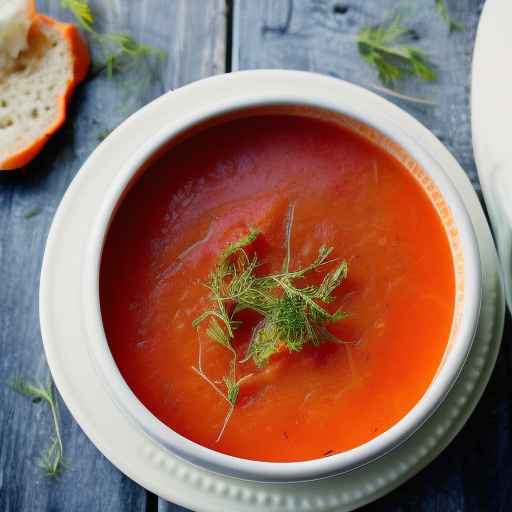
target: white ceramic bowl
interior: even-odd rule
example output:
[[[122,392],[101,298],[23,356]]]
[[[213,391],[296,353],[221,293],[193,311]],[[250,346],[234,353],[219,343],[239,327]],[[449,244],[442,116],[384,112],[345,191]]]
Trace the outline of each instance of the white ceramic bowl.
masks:
[[[349,83],[315,74],[301,72],[260,70],[214,77],[186,87],[202,87],[206,95],[211,82],[224,88],[223,100],[213,99],[207,108],[195,109],[192,105],[188,119],[169,120],[168,126],[156,136],[149,138],[144,146],[121,171],[102,204],[88,246],[83,302],[91,353],[107,389],[129,421],[133,421],[153,439],[181,458],[203,468],[238,478],[270,482],[287,482],[318,479],[349,471],[378,458],[402,443],[423,424],[442,402],[462,369],[476,331],[481,295],[481,273],[477,242],[469,216],[456,190],[428,149],[421,147],[390,119],[389,112],[397,108],[391,104],[380,102],[386,107],[378,110],[369,107],[364,100],[374,94]],[[450,339],[436,376],[419,402],[395,425],[369,442],[348,451],[331,456],[304,462],[280,463],[253,461],[226,455],[194,443],[175,432],[160,421],[137,398],[123,379],[110,352],[102,324],[99,296],[99,271],[103,244],[113,215],[128,189],[160,149],[199,127],[250,114],[275,111],[326,118],[345,125],[382,146],[401,160],[427,192],[442,218],[450,243],[454,261],[456,284],[455,310]],[[242,89],[236,87],[240,75],[251,76],[250,86]]]

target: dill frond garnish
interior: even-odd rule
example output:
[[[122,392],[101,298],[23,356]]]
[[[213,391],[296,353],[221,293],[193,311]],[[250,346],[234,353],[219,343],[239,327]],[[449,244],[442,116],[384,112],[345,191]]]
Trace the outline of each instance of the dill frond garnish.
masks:
[[[23,216],[24,219],[31,219],[37,216],[43,212],[42,208],[38,207],[34,207],[34,208],[25,213]]]
[[[115,32],[103,34],[97,31],[93,26],[95,19],[87,0],[60,0],[61,7],[69,10],[73,15],[77,21],[80,27],[88,33],[92,40],[99,44],[103,54],[104,59],[103,63],[95,65],[96,73],[105,70],[108,77],[111,78],[116,72],[124,72],[131,68],[138,62],[146,58],[155,57],[159,60],[164,60],[166,55],[164,51],[135,41],[129,34],[121,32],[116,34]]]
[[[58,405],[54,390],[54,386],[51,380],[46,386],[39,384],[32,384],[20,377],[16,377],[12,383],[11,388],[18,393],[31,399],[35,402],[43,402],[47,404],[51,412],[53,421],[54,433],[48,447],[42,450],[38,461],[38,465],[48,477],[54,478],[60,475],[60,474],[65,467],[63,455],[63,445],[60,430]]]
[[[112,77],[115,72],[125,72],[138,62],[146,58],[155,57],[159,60],[164,60],[166,56],[164,51],[135,41],[129,34],[123,33],[108,33],[110,34],[100,35],[99,41],[103,46],[105,53],[105,68],[108,77]]]
[[[334,300],[333,293],[347,277],[348,267],[347,262],[330,257],[333,247],[320,246],[316,260],[303,268],[290,271],[291,257],[291,233],[294,211],[291,207],[286,232],[286,252],[281,272],[259,276],[257,271],[261,264],[256,254],[249,254],[249,246],[260,236],[257,230],[250,228],[247,235],[230,244],[220,255],[217,265],[210,274],[206,285],[210,292],[210,307],[191,323],[197,329],[204,321],[208,322],[205,332],[208,338],[229,350],[232,355],[228,374],[219,382],[212,381],[204,372],[202,366],[202,345],[198,329],[199,349],[198,366],[192,368],[219,393],[230,405],[218,441],[221,437],[237,402],[241,382],[249,376],[237,378],[237,354],[232,342],[241,323],[237,316],[241,311],[250,310],[259,314],[262,318],[255,330],[244,359],[239,362],[245,362],[252,359],[257,367],[265,365],[272,356],[283,350],[294,352],[300,351],[307,343],[317,346],[326,341],[342,342],[328,330],[327,325],[345,318],[348,314],[338,310],[332,313],[325,308]],[[318,285],[304,283],[305,279],[313,272],[320,273],[328,265],[335,267],[324,273],[322,280]]]
[[[112,129],[107,128],[103,128],[98,132],[97,136],[97,140],[98,142],[102,142],[104,140],[109,136],[112,131]]]
[[[237,356],[236,352],[229,342],[228,344],[221,343],[231,351],[232,356],[229,373],[219,382],[211,380],[203,370],[202,362],[202,343],[198,332],[198,341],[199,345],[198,354],[198,367],[191,367],[195,372],[213,388],[228,404],[228,409],[218,436],[216,441],[218,442],[222,436],[227,425],[234,411],[240,388],[240,384],[246,379],[250,378],[253,374],[249,374],[237,380],[236,375]],[[225,386],[225,392],[219,387],[219,383]]]
[[[73,15],[81,27],[86,31],[90,32],[94,32],[92,25],[94,21],[94,17],[88,4],[87,0],[60,0],[60,4],[62,8],[68,9]]]
[[[450,35],[452,32],[465,30],[465,25],[453,19],[449,12],[447,5],[445,0],[435,0],[435,7],[438,12],[444,21],[447,23]]]
[[[367,63],[376,68],[380,81],[386,85],[393,85],[395,81],[408,75],[415,76],[426,81],[435,81],[437,76],[427,54],[418,48],[405,44],[412,32],[402,24],[399,14],[389,21],[376,26],[364,27],[359,31],[357,42],[359,54]]]

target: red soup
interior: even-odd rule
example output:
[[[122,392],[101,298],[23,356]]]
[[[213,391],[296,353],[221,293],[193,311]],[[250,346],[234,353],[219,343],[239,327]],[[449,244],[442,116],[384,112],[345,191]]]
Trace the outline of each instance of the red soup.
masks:
[[[174,431],[204,446],[234,456],[261,461],[304,461],[358,447],[391,427],[417,403],[430,384],[440,364],[449,337],[454,309],[455,283],[450,245],[437,211],[414,177],[391,155],[355,133],[332,123],[299,116],[263,115],[230,121],[208,128],[173,147],[148,168],[126,196],[115,215],[106,240],[102,260],[100,282],[102,319],[112,354],[126,382],[146,407]],[[270,282],[268,299],[282,306],[289,282],[303,290],[319,284],[327,272],[334,272],[341,258],[347,262],[348,276],[332,292],[331,301],[312,300],[332,314],[342,309],[348,316],[319,325],[321,335],[292,350],[283,330],[272,339],[273,349],[263,362],[247,356],[262,325],[262,312],[235,306],[224,297],[223,311],[233,319],[233,337],[227,335],[212,288],[212,279],[229,245],[257,232],[235,258],[258,262],[249,276],[257,283]],[[323,245],[333,248],[326,261],[297,281],[281,279],[285,268],[292,273],[311,265]],[[211,327],[221,327],[220,340],[211,331]],[[230,287],[235,271],[222,286]],[[192,323],[204,313],[203,322]],[[277,315],[291,313],[283,308]]]

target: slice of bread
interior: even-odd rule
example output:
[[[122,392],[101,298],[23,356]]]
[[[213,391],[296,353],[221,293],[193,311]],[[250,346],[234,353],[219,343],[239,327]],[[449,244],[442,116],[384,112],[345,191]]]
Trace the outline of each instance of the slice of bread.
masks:
[[[12,64],[0,72],[0,170],[7,170],[19,168],[25,165],[36,156],[50,137],[64,122],[69,99],[76,85],[85,78],[90,62],[87,46],[75,26],[59,22],[46,16],[38,14],[34,19],[28,35],[28,49],[22,52]]]
[[[25,50],[28,45],[27,39],[29,30],[35,15],[35,7],[34,0],[0,0],[0,71],[8,66],[11,62],[17,58],[21,51]]]

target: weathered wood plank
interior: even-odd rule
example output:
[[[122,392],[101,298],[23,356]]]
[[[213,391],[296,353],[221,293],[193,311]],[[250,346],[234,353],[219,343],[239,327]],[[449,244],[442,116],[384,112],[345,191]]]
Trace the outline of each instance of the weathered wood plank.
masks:
[[[249,0],[235,0],[232,58],[233,69],[284,68],[316,71],[338,77],[371,88],[378,83],[376,73],[359,58],[356,45],[357,32],[362,26],[379,22],[391,13],[399,2],[391,0],[263,0],[256,2]],[[512,484],[511,407],[508,377],[511,371],[510,347],[504,343],[494,374],[482,400],[467,425],[443,454],[415,478],[386,497],[364,508],[366,512],[433,512],[507,510],[512,500]],[[472,152],[469,116],[469,72],[476,28],[483,0],[448,1],[453,17],[466,25],[466,31],[450,35],[433,7],[434,0],[402,3],[410,10],[406,21],[418,35],[417,45],[429,52],[438,68],[439,80],[432,85],[409,79],[398,85],[403,94],[433,99],[436,104],[432,107],[420,106],[391,97],[386,97],[411,113],[428,127],[445,143],[465,169],[478,191],[479,186]],[[506,327],[505,342],[512,332],[510,321]]]
[[[465,24],[467,30],[449,35],[447,27],[434,9],[434,0],[399,3],[395,0],[270,0],[254,2],[249,0],[235,0],[233,69],[284,68],[315,71],[345,79],[365,87],[380,86],[375,71],[359,58],[356,43],[357,33],[362,26],[376,24],[393,14],[397,5],[407,6],[405,22],[418,34],[417,45],[427,51],[438,68],[439,80],[434,85],[409,78],[399,85],[400,92],[436,101],[435,107],[423,106],[387,97],[411,113],[431,129],[452,151],[476,185],[477,181],[471,146],[468,101],[470,63],[481,0],[448,1],[455,18]]]
[[[84,510],[135,511],[157,510],[157,499],[146,500],[146,492],[115,469],[91,444],[60,401],[65,452],[70,467],[57,482],[46,479],[35,464],[39,450],[49,439],[51,424],[46,409],[10,391],[6,384],[16,375],[45,380],[47,372],[39,331],[37,293],[43,249],[51,220],[61,198],[79,167],[96,146],[105,131],[113,128],[132,112],[161,93],[202,77],[224,71],[225,53],[224,0],[150,0],[126,2],[94,0],[90,2],[103,30],[128,31],[138,40],[167,51],[168,57],[166,63],[111,80],[102,74],[90,79],[78,89],[72,103],[69,119],[36,160],[24,172],[0,174],[0,344],[2,351],[0,376],[0,511]],[[71,19],[70,14],[60,9],[58,0],[42,0],[37,2],[39,10],[63,19]],[[32,212],[36,214],[30,218],[24,217]]]

